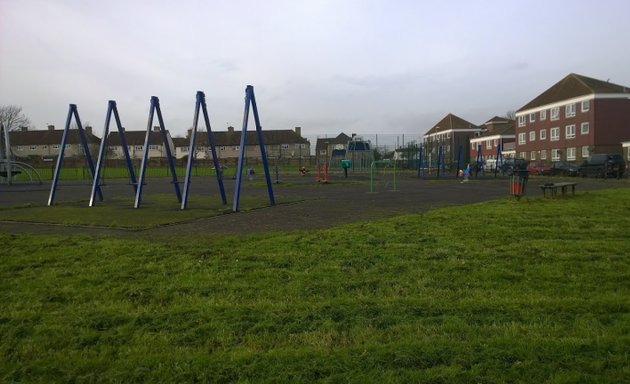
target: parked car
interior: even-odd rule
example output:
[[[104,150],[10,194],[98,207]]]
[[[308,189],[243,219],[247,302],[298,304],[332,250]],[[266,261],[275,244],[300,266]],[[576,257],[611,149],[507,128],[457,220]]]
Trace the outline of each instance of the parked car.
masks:
[[[540,162],[536,162],[538,163],[530,163],[527,169],[530,173],[530,174],[541,175],[548,174],[550,169],[550,166],[546,165],[547,164]]]
[[[528,165],[528,161],[522,158],[509,158],[504,161],[503,165],[503,169],[505,173],[509,176],[513,175],[515,170],[527,170]]]
[[[578,176],[579,167],[575,164],[567,162],[553,162],[544,174],[554,176]]]
[[[584,177],[588,176],[599,177],[614,177],[621,178],[625,172],[626,165],[621,154],[614,154],[596,154],[592,155],[579,167],[578,172],[580,176]]]

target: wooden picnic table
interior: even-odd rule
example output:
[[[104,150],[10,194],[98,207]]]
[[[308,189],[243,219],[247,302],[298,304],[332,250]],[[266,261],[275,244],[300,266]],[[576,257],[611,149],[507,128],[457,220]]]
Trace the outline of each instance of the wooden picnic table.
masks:
[[[558,190],[559,188],[562,196],[566,195],[569,187],[571,187],[572,194],[575,195],[575,188],[578,183],[576,182],[562,182],[558,183],[548,183],[540,185],[539,186],[543,192],[543,196],[547,198],[547,191],[549,191],[549,198],[556,198]]]

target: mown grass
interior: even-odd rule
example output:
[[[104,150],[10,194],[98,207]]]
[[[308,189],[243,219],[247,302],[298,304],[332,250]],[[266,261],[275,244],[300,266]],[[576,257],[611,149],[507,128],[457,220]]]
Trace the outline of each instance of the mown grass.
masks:
[[[508,199],[311,232],[219,237],[210,235],[183,241],[174,236],[163,242],[98,238],[83,236],[0,235],[4,251],[0,266],[0,379],[9,382],[372,382],[490,383],[499,382],[630,382],[630,242],[626,236],[630,223],[630,194],[626,188],[585,193],[561,200],[528,199],[517,203]]]
[[[232,212],[232,202],[222,203],[220,196],[205,196],[193,195],[189,197],[187,209],[181,210],[180,205],[174,195],[166,194],[147,194],[143,199],[141,208],[133,209],[134,199],[116,196],[109,199],[105,202],[99,202],[92,207],[88,207],[88,200],[72,201],[61,202],[51,207],[32,204],[4,207],[0,207],[0,220],[7,221],[60,224],[72,226],[97,226],[117,228],[145,229],[163,225],[180,223],[202,218],[212,217]],[[270,206],[269,199],[264,197],[244,196],[240,198],[239,211],[243,212]],[[283,198],[282,203],[288,203],[300,200],[297,196]]]

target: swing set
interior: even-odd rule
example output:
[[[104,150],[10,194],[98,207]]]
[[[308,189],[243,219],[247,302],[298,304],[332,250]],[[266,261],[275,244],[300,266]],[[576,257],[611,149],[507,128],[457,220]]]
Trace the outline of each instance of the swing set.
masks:
[[[103,195],[100,182],[102,169],[106,155],[107,141],[109,134],[111,119],[113,115],[120,138],[131,184],[135,193],[134,208],[140,208],[142,201],[142,196],[146,173],[151,134],[154,118],[157,116],[159,130],[163,141],[169,168],[176,197],[182,210],[186,209],[191,183],[191,174],[196,148],[196,136],[201,112],[206,130],[216,172],[217,183],[220,191],[222,203],[227,204],[222,172],[216,150],[216,143],[211,127],[204,92],[198,91],[196,95],[196,100],[193,121],[193,128],[190,135],[189,151],[184,182],[183,194],[176,173],[174,157],[168,144],[168,137],[161,111],[159,100],[156,96],[151,96],[149,114],[139,175],[137,180],[129,152],[124,131],[115,100],[109,100],[105,121],[104,133],[100,144],[97,163],[94,165],[76,104],[70,104],[56,165],[48,201],[48,206],[54,205],[63,158],[71,123],[74,118],[79,134],[85,157],[92,179],[92,185],[89,203],[90,207],[94,206],[96,199],[103,202]],[[232,212],[238,212],[242,180],[243,160],[245,154],[250,105],[253,111],[256,130],[265,174],[270,205],[275,205],[275,200],[259,116],[255,98],[253,86],[247,85],[245,92],[245,103],[241,138],[236,176],[236,183]]]

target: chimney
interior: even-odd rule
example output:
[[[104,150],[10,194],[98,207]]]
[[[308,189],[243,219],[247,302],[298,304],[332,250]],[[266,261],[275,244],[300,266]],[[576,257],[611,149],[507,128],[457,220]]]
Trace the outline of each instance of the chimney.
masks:
[[[158,126],[154,126],[153,129],[154,132],[160,132],[160,127]]]
[[[192,128],[189,128],[187,131],[187,138],[190,138],[192,134]]]
[[[85,131],[87,134],[92,135],[93,133],[92,126],[89,126],[89,125],[85,127]]]
[[[28,131],[28,127],[26,126],[22,126],[21,128],[20,126],[20,131],[24,132]]]
[[[295,127],[295,131],[297,135],[301,137],[302,136],[301,133],[301,127]]]
[[[228,133],[234,133],[234,127],[232,126],[228,126]]]
[[[48,131],[49,131],[51,132],[55,130],[55,126],[53,125],[48,125]]]

